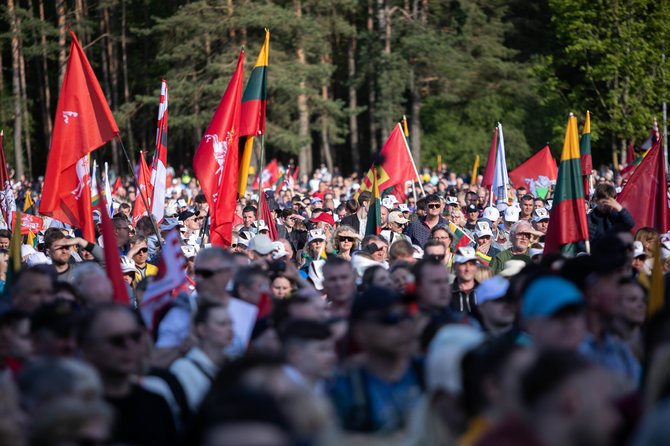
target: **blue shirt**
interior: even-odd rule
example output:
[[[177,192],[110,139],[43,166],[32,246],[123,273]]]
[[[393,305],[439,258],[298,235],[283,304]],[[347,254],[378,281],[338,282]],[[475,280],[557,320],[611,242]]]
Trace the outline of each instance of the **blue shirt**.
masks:
[[[357,431],[392,432],[404,428],[411,412],[417,404],[422,393],[420,382],[415,365],[410,365],[404,375],[398,380],[394,382],[389,382],[382,380],[363,368],[353,370],[338,378],[330,390],[330,395],[343,428],[347,430]]]
[[[425,221],[426,217],[425,216],[418,219],[409,225],[407,230],[407,234],[410,238],[412,243],[418,245],[423,248],[430,234],[432,228],[427,225]],[[448,226],[448,222],[440,216],[436,225],[435,226],[441,225]]]
[[[579,348],[579,352],[595,363],[611,371],[624,376],[637,386],[639,385],[641,374],[641,366],[638,360],[634,356],[625,342],[621,340],[617,339],[606,333],[602,343],[597,341],[592,334],[588,333]]]

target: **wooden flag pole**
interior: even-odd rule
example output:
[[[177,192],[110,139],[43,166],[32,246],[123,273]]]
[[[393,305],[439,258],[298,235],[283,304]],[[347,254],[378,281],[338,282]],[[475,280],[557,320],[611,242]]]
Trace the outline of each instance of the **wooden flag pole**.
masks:
[[[146,209],[159,242],[159,247],[162,246],[163,242],[159,229],[147,201],[141,188],[136,174],[133,168],[132,164],[125,147],[119,134],[117,134],[117,137],[129,166],[135,182],[136,188],[136,192],[139,192],[141,198]],[[110,199],[111,202],[111,196]]]
[[[410,159],[412,163],[413,168],[421,189],[421,193],[425,196],[425,192],[423,188],[422,182],[420,177],[416,166],[412,156],[408,141],[409,133],[407,125],[406,115],[403,115],[403,128],[405,137],[406,147]],[[416,193],[415,195],[415,203],[416,201]],[[415,189],[413,186],[413,190]]]
[[[264,132],[261,136],[261,152],[260,157],[258,177],[259,181],[258,206],[257,211],[257,227],[260,221],[261,213],[261,195],[263,192],[263,179],[264,157]]]

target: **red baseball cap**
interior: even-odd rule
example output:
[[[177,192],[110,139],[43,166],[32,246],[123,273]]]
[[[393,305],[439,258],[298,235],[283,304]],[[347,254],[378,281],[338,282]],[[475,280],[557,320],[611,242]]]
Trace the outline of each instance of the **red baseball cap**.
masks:
[[[310,219],[310,222],[323,222],[327,223],[332,226],[335,224],[333,216],[326,212],[322,212],[318,217]]]

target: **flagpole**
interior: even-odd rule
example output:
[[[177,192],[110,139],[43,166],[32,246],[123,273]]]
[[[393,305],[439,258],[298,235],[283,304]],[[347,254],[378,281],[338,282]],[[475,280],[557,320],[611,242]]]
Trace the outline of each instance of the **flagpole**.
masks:
[[[412,155],[410,150],[408,141],[409,133],[407,125],[406,115],[403,115],[403,127],[406,145],[406,148],[408,152],[410,160],[411,160],[414,171],[420,186],[422,195],[425,195],[425,192],[423,188],[422,182],[420,177]],[[415,203],[416,201],[416,194],[415,196]],[[414,186],[413,189],[414,191]]]
[[[201,240],[200,245],[201,250],[204,246],[204,241],[208,225],[209,217],[210,216],[209,211],[209,206],[208,209],[203,221],[203,226],[201,227],[200,236]]]
[[[259,181],[258,206],[257,211],[257,222],[260,221],[261,213],[260,205],[261,195],[263,192],[263,171],[264,165],[263,167],[264,161],[264,132],[261,136],[261,152],[260,157],[258,177]]]
[[[130,168],[132,174],[135,181],[136,188],[136,192],[139,192],[144,205],[158,239],[160,247],[163,243],[163,242],[156,222],[147,201],[141,188],[137,177],[133,168],[132,164],[125,147],[119,134],[117,132],[117,138],[121,146],[126,159]]]

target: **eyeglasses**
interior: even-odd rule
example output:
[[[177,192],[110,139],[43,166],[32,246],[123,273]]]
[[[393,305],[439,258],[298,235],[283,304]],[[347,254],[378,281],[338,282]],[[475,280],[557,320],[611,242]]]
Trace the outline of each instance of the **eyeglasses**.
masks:
[[[426,206],[430,209],[436,209],[440,208],[440,204],[429,204]]]
[[[112,346],[118,348],[123,348],[127,346],[127,342],[130,341],[134,343],[138,343],[142,336],[141,330],[137,330],[127,333],[122,333],[109,336],[105,338],[105,341]]]
[[[517,233],[516,236],[520,237],[524,237],[529,239],[531,238],[531,234],[529,233],[525,233],[526,232],[522,233]]]
[[[424,256],[425,260],[427,260],[433,262],[441,262],[444,260],[445,256],[445,254],[428,254]]]
[[[347,242],[354,243],[356,239],[353,237],[344,236],[340,236],[339,239],[340,242]]]
[[[138,250],[138,254],[144,254],[148,253],[148,248],[141,248]]]
[[[208,279],[221,272],[228,271],[232,268],[228,267],[222,267],[224,268],[214,269],[209,269],[199,268],[194,270],[194,274],[201,277],[205,279]]]

